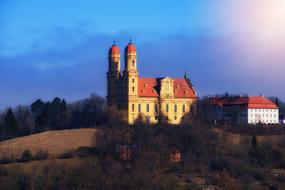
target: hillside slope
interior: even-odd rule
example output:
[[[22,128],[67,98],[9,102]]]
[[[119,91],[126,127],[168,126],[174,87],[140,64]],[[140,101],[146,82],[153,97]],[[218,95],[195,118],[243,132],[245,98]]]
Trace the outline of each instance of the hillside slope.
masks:
[[[34,153],[41,149],[43,150],[47,150],[51,156],[55,156],[82,146],[90,146],[92,143],[92,139],[97,129],[69,129],[67,130],[50,131],[32,135],[4,141],[0,142],[0,157],[6,156],[10,157],[19,158],[25,149],[29,149],[33,153]]]

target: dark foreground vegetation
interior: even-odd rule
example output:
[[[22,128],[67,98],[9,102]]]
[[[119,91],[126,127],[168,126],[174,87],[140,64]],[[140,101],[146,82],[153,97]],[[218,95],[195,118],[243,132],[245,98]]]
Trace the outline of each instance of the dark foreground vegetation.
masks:
[[[79,157],[81,161],[73,165],[64,165],[53,161],[48,164],[28,172],[15,167],[0,167],[0,185],[5,189],[120,189],[167,189],[201,189],[207,187],[226,189],[284,189],[285,175],[281,171],[285,171],[285,140],[284,136],[276,142],[263,141],[253,134],[245,137],[241,143],[234,144],[225,140],[225,136],[209,127],[200,123],[195,123],[190,126],[178,126],[174,127],[162,126],[150,126],[139,123],[132,127],[121,125],[114,126],[110,125],[104,129],[99,130],[94,136],[94,146],[83,148],[61,155],[58,159],[68,161]],[[32,163],[34,156],[26,150],[22,157],[23,161]],[[181,159],[171,160],[174,149],[181,154]],[[281,173],[273,172],[276,167]],[[47,159],[48,155],[44,154],[42,159]]]
[[[32,126],[27,133],[14,134],[10,133],[7,138],[39,132],[52,129],[58,129],[88,127],[93,127],[105,124],[94,135],[93,147],[83,147],[71,152],[67,152],[45,164],[44,161],[48,161],[49,157],[48,152],[42,152],[37,155],[33,155],[26,149],[19,161],[33,164],[35,160],[41,160],[42,164],[37,167],[32,167],[28,170],[17,166],[13,167],[8,165],[0,166],[0,189],[91,189],[110,190],[114,189],[123,190],[149,189],[176,190],[201,189],[206,188],[231,190],[248,189],[285,189],[285,132],[284,127],[256,126],[212,126],[203,118],[207,115],[200,110],[194,122],[187,122],[180,126],[169,126],[164,122],[154,125],[146,124],[139,120],[132,126],[126,125],[121,119],[124,113],[105,109],[105,101],[99,97],[93,96],[88,99],[68,105],[63,100],[55,99],[52,103],[36,101],[31,107],[30,115]],[[9,110],[2,116],[2,127],[13,123],[20,130],[22,123],[16,108],[15,113],[11,114]],[[75,160],[72,164],[66,164]]]

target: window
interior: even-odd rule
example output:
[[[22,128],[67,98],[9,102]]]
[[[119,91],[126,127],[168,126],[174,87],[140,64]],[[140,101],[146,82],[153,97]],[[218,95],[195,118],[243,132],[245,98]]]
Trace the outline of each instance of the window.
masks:
[[[166,104],[166,112],[169,112],[169,106],[170,105]]]
[[[175,103],[174,107],[174,111],[176,114],[177,110],[177,105]]]
[[[135,92],[135,87],[132,87],[132,92]]]
[[[149,104],[147,104],[146,107],[146,111],[149,112]]]
[[[138,104],[138,112],[141,112],[141,104]]]
[[[134,77],[133,79],[132,77],[132,83],[136,82],[135,81]]]
[[[135,61],[133,59],[132,64],[133,68],[135,65]]]
[[[132,111],[136,110],[135,109],[135,105],[133,103],[132,105]]]
[[[182,107],[182,112],[184,113],[186,111],[185,106],[184,104]]]
[[[177,116],[174,116],[174,120],[177,120]]]
[[[158,110],[158,106],[159,105],[155,104],[155,111],[157,114]]]

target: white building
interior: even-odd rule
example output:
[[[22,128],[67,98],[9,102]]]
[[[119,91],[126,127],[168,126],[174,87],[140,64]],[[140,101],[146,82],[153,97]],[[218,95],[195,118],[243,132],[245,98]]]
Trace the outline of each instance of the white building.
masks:
[[[260,123],[267,124],[279,124],[279,108],[274,102],[267,98],[263,96],[216,96],[214,97],[208,97],[208,103],[211,108],[212,118],[215,122],[219,123],[242,124],[256,124]]]

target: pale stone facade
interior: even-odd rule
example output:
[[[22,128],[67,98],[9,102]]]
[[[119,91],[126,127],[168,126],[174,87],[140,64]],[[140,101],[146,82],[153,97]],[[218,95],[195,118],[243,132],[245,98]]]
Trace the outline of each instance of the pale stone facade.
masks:
[[[271,100],[267,98],[263,96],[216,96],[208,98],[208,102],[210,106],[212,111],[208,111],[212,114],[212,118],[215,123],[219,123],[242,124],[278,124],[279,113],[279,109],[277,105]]]
[[[125,67],[123,72],[121,72],[120,63],[120,48],[114,44],[109,51],[109,68],[107,74],[107,98],[108,106],[116,106],[118,109],[127,111],[127,120],[130,125],[140,116],[145,120],[154,123],[158,122],[159,115],[164,115],[170,124],[180,124],[186,114],[191,113],[195,113],[195,105],[197,97],[196,92],[193,87],[190,80],[185,76],[182,78],[176,78],[174,79],[169,77],[161,78],[147,78],[139,77],[137,66],[137,52],[134,45],[131,41],[125,49],[124,53],[125,63]]]

